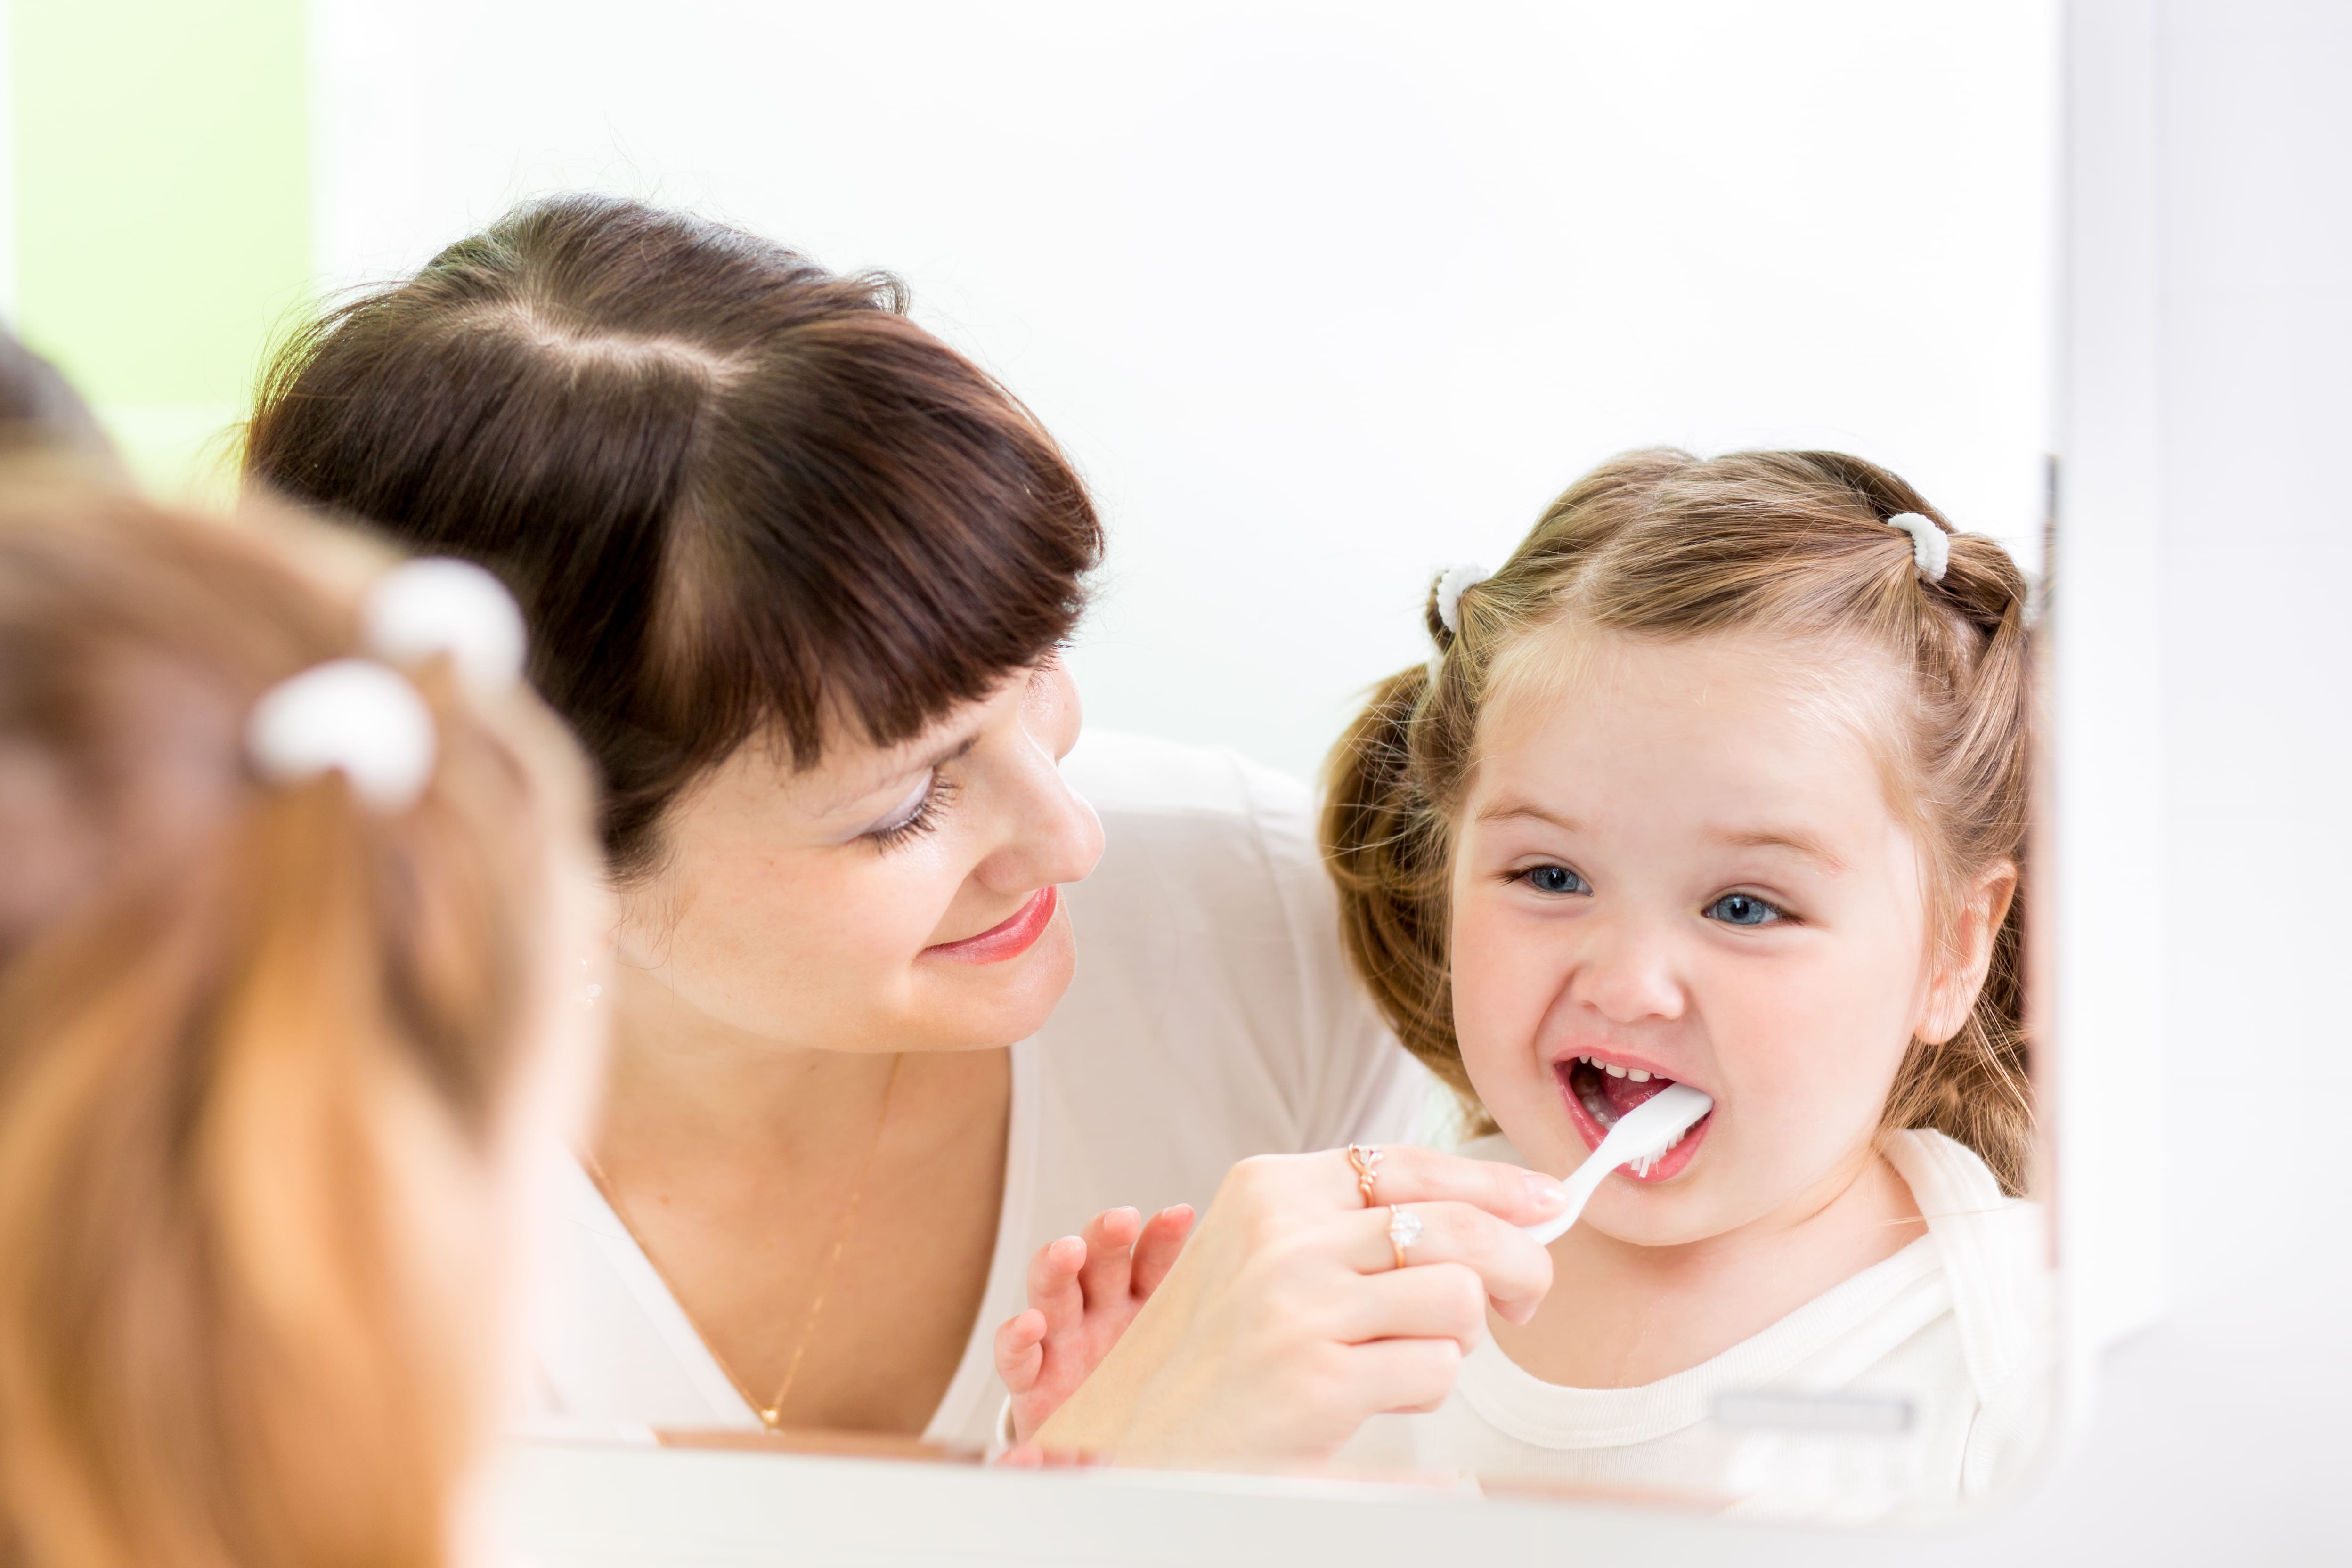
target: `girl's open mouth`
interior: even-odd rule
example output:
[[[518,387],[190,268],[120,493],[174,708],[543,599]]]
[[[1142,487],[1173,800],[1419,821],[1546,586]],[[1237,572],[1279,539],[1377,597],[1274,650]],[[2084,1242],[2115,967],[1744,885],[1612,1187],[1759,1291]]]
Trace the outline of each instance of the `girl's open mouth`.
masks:
[[[1608,1061],[1605,1057],[1586,1055],[1567,1058],[1553,1063],[1570,1120],[1589,1150],[1596,1148],[1619,1119],[1675,1082],[1644,1068]],[[1713,1122],[1711,1110],[1661,1155],[1622,1168],[1620,1174],[1638,1182],[1655,1183],[1672,1179],[1688,1166]]]

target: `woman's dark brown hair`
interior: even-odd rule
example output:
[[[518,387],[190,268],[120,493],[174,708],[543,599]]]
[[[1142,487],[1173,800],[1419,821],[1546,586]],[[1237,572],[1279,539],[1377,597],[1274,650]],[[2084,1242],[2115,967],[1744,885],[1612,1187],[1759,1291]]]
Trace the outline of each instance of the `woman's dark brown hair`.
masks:
[[[408,547],[476,559],[509,581],[532,626],[534,681],[585,742],[603,777],[606,847],[624,875],[654,862],[660,815],[685,785],[758,733],[771,733],[805,768],[836,732],[897,743],[1049,652],[1074,627],[1102,538],[1082,481],[1030,413],[990,376],[908,319],[903,288],[883,275],[835,276],[786,247],[724,225],[624,200],[574,194],[527,206],[436,256],[416,277],[334,308],[282,348],[266,379],[247,435],[249,476],[372,521]]]
[[[2023,1190],[2034,1128],[2021,983],[2035,690],[2024,579],[2003,548],[1986,536],[1952,532],[1944,576],[1929,583],[1915,569],[1911,536],[1885,520],[1910,512],[1949,525],[1902,478],[1863,459],[1831,452],[1750,452],[1702,460],[1676,450],[1627,453],[1594,469],[1553,501],[1503,569],[1460,597],[1454,632],[1441,623],[1433,591],[1426,621],[1443,653],[1433,668],[1416,664],[1386,680],[1329,757],[1323,838],[1339,888],[1350,960],[1405,1044],[1475,1108],[1454,1027],[1448,942],[1452,819],[1476,758],[1481,713],[1528,668],[1536,635],[1563,625],[1645,638],[1683,639],[1751,629],[1869,652],[1898,674],[1901,695],[1885,727],[1901,810],[1916,826],[1935,883],[1937,937],[1948,940],[1958,890],[1979,873],[2006,862],[2020,878],[1996,937],[1990,972],[1961,1030],[1944,1041],[1912,1040],[1884,1108],[1885,1128],[1935,1128],[1976,1149],[2011,1193]]]

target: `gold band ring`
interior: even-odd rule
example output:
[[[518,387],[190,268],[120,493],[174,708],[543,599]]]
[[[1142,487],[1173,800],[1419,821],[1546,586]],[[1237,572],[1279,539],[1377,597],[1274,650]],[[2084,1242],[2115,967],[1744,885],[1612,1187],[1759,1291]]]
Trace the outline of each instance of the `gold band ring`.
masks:
[[[1357,1175],[1358,1185],[1363,1206],[1367,1207],[1376,1207],[1374,1190],[1378,1169],[1384,1156],[1383,1150],[1350,1143],[1346,1151],[1348,1159]]]
[[[1408,1250],[1423,1235],[1423,1223],[1420,1217],[1406,1207],[1391,1205],[1390,1210],[1391,1217],[1387,1235],[1391,1248],[1394,1268],[1402,1270],[1409,1265]]]

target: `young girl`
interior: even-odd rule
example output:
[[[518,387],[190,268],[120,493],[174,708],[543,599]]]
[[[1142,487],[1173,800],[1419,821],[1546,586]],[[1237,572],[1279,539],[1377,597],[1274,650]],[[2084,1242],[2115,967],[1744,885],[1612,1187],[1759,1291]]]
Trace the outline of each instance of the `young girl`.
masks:
[[[1676,1081],[1707,1092],[1715,1109],[1646,1172],[1613,1175],[1552,1251],[1552,1289],[1525,1323],[1494,1319],[1440,1409],[1369,1423],[1348,1457],[1465,1469],[1493,1479],[1639,1487],[1780,1512],[1862,1512],[1979,1495],[2008,1478],[2041,1433],[2042,1262],[2025,1187],[2032,1133],[2018,975],[2032,699],[2023,579],[1993,541],[1955,534],[1895,476],[1843,455],[1642,452],[1607,463],[1560,497],[1498,574],[1448,573],[1430,607],[1438,656],[1388,680],[1335,752],[1325,828],[1357,969],[1405,1042],[1497,1131],[1462,1151],[1565,1176],[1630,1109]]]
[[[327,1563],[431,1568],[456,1556],[451,1507],[517,1357],[492,1322],[532,1204],[530,1173],[582,1118],[598,1064],[599,1018],[580,998],[602,977],[604,913],[582,765],[555,725],[517,683],[519,620],[485,576],[445,561],[394,569],[358,596],[315,580],[248,530],[166,514],[109,485],[0,468],[0,1561],[27,1565],[312,1568]]]

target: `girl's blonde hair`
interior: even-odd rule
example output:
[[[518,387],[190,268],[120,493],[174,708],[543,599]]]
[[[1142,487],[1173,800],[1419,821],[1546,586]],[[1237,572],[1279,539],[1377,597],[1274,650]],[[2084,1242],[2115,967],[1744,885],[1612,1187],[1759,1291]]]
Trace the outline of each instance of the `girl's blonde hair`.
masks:
[[[353,601],[254,534],[173,515],[118,491],[47,473],[0,473],[0,1563],[63,1565],[428,1565],[446,1558],[447,1496],[481,1426],[488,1339],[475,1243],[502,1113],[537,1025],[556,835],[585,831],[585,789],[554,727],[522,695],[494,716],[468,706],[442,660],[411,672],[437,717],[438,763],[424,796],[397,816],[365,810],[339,775],[268,788],[244,763],[241,729],[256,697],[286,675],[358,650]]]
[[[1477,1110],[1454,1029],[1447,941],[1451,821],[1476,756],[1480,719],[1511,650],[1532,633],[1564,622],[1641,638],[1683,638],[1752,630],[1876,651],[1908,678],[1885,747],[1894,808],[1912,820],[1929,863],[1938,940],[1948,940],[1959,890],[2002,860],[2016,865],[2021,883],[1997,936],[1990,974],[1961,1030],[1943,1043],[1911,1042],[1887,1099],[1885,1126],[1937,1128],[1977,1150],[2010,1192],[2022,1191],[2033,1131],[2020,974],[2034,692],[2025,579],[2003,548],[1983,536],[1951,533],[1946,574],[1930,583],[1915,569],[1913,538],[1885,519],[1914,512],[1950,525],[1900,477],[1857,457],[1825,452],[1748,452],[1706,460],[1664,449],[1630,452],[1595,468],[1555,500],[1503,569],[1460,597],[1456,633],[1443,625],[1433,589],[1426,618],[1442,656],[1383,681],[1328,759],[1323,832],[1352,963],[1404,1044]]]

